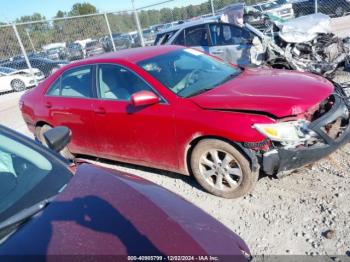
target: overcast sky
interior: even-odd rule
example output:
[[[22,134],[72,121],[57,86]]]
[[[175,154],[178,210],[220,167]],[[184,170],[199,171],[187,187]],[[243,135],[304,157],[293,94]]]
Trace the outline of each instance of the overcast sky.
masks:
[[[51,18],[56,15],[58,10],[67,11],[71,9],[72,5],[78,2],[88,2],[96,6],[99,11],[112,11],[127,10],[131,9],[131,0],[5,0],[1,2],[0,17],[0,21],[7,22],[13,21],[21,16],[30,15],[36,12],[43,14],[47,18]],[[160,5],[159,8],[168,6],[169,7],[178,7],[185,6],[191,4],[197,4],[209,1],[203,0],[175,0],[169,3]],[[135,7],[141,7],[165,1],[166,0],[135,0]]]

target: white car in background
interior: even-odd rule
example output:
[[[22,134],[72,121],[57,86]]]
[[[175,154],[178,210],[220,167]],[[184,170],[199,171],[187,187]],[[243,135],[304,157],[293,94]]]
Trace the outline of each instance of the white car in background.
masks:
[[[11,91],[11,90],[16,91],[16,92],[25,90],[26,88],[34,86],[36,83],[42,81],[45,77],[44,75],[39,69],[35,68],[31,69],[33,70],[34,77],[30,74],[30,69],[26,69],[18,70],[12,68],[6,67],[0,67],[0,92]]]

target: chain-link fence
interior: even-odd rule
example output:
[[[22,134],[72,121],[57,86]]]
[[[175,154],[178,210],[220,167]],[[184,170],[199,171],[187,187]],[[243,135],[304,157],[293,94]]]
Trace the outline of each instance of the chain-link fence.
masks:
[[[187,3],[182,0],[168,0],[164,2],[142,7],[135,7],[131,10],[93,14],[75,17],[66,17],[49,20],[4,25],[0,25],[0,33],[2,40],[0,44],[0,91],[9,90],[21,90],[29,86],[33,86],[63,65],[75,60],[107,52],[153,44],[157,33],[162,30],[176,26],[181,21],[189,21],[210,16],[231,3],[243,2],[238,0],[218,0],[198,1],[192,0]],[[265,2],[258,0],[245,0],[245,6],[286,20],[303,15],[320,12],[336,17],[347,15],[350,11],[350,0],[277,0]]]
[[[268,1],[254,0],[245,0],[246,5],[251,6],[262,12],[266,13],[270,13],[277,16],[287,17],[289,18],[291,16],[285,14],[292,12],[293,17],[297,17],[315,13],[322,13],[328,15],[332,17],[341,17],[350,14],[350,0],[272,0]],[[241,2],[243,1],[221,0],[211,0],[216,10],[220,9],[229,4],[236,2]],[[288,11],[286,10],[291,9]]]

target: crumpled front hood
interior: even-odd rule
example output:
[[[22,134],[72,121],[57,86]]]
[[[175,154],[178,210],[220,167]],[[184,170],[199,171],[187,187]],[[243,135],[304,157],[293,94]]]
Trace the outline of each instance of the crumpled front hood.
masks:
[[[285,41],[291,43],[298,43],[307,42],[312,40],[318,36],[316,35],[330,33],[332,32],[331,27],[331,18],[327,15],[321,13],[317,13],[299,17],[283,23],[278,25],[280,29],[279,36]]]
[[[247,68],[236,78],[222,85],[202,94],[189,98],[199,106],[206,109],[227,110],[235,110],[263,112],[273,115],[279,118],[289,116],[301,114],[328,97],[334,90],[333,84],[324,78],[308,73],[302,73],[294,71],[266,69],[255,69]]]

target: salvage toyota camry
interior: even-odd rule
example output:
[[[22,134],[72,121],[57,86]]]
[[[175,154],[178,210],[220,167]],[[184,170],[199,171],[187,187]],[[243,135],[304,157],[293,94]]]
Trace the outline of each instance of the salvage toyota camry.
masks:
[[[331,153],[350,140],[348,101],[342,90],[326,79],[312,74],[272,69],[242,68],[228,64],[196,50],[175,46],[159,46],[124,51],[104,55],[73,63],[59,70],[36,88],[28,92],[21,98],[20,105],[25,122],[38,139],[44,142],[42,132],[58,125],[68,126],[73,132],[72,144],[62,152],[67,158],[79,154],[90,155],[169,170],[188,175],[192,174],[203,188],[218,196],[229,198],[239,197],[251,191],[258,178],[259,170],[271,175],[282,174],[318,160]]]

